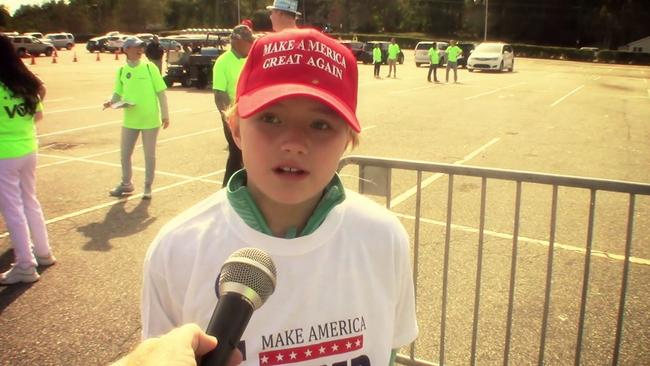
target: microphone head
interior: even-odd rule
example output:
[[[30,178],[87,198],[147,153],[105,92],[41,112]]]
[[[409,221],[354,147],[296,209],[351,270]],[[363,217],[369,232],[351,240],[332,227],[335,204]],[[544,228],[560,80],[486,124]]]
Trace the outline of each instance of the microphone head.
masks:
[[[274,291],[276,284],[276,269],[272,260],[268,254],[262,250],[255,248],[243,248],[236,251],[226,260],[221,269],[218,281],[218,295],[219,297],[227,293],[237,293],[250,302],[254,310],[258,310]]]

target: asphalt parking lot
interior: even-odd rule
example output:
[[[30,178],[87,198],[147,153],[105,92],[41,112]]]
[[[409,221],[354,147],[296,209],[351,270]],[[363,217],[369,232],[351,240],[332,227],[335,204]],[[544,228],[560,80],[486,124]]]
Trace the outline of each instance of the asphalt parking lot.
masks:
[[[44,120],[38,125],[40,150],[37,172],[38,191],[58,264],[45,270],[37,283],[0,288],[1,365],[101,365],[117,359],[139,342],[139,296],[143,255],[156,233],[172,217],[220,188],[228,150],[210,91],[174,87],[168,90],[171,126],[160,133],[157,154],[157,172],[152,201],[141,201],[140,196],[145,168],[141,148],[134,153],[136,195],[127,200],[115,200],[106,193],[120,180],[119,151],[120,111],[102,110],[101,103],[110,96],[115,73],[125,58],[101,53],[99,62],[79,44],[71,51],[59,51],[56,64],[48,57],[38,57],[30,68],[48,85]],[[426,83],[427,68],[415,68],[412,50],[405,50],[406,62],[398,66],[397,79],[386,79],[387,67],[382,67],[380,80],[372,78],[372,65],[360,65],[358,114],[363,128],[360,145],[353,154],[650,183],[650,67],[596,64],[517,58],[513,73],[459,72],[459,83]],[[595,307],[588,315],[583,364],[604,364],[611,358],[611,334],[616,311],[625,228],[619,219],[626,214],[625,197],[603,195],[604,207],[596,218],[605,225],[596,232],[595,247],[604,254],[595,260],[589,302]],[[581,289],[582,258],[576,249],[584,246],[589,194],[566,191],[567,200],[560,207],[559,241],[567,245],[557,251],[556,302],[550,316],[554,341],[548,345],[548,365],[574,364],[576,295]],[[650,359],[650,305],[646,304],[650,274],[650,197],[638,197],[633,255],[621,365],[639,365]],[[424,262],[419,286],[418,317],[422,332],[418,342],[419,358],[437,361],[440,262],[439,251],[445,228],[436,223],[444,218],[444,183],[441,179],[427,187],[425,223],[421,231]],[[535,364],[539,343],[537,310],[545,267],[543,246],[522,250],[512,364]],[[496,236],[490,242],[488,264],[492,287],[483,288],[486,297],[478,364],[500,364],[502,346],[490,338],[501,339],[510,249],[505,238]],[[448,334],[447,365],[468,364],[467,308],[466,278],[473,278],[472,232],[455,230],[451,297]],[[528,201],[529,220],[522,227],[522,236],[547,240],[548,229],[537,224],[547,216],[548,206],[540,207],[535,197]],[[486,227],[497,233],[512,233],[511,223],[499,215],[512,200],[498,187]],[[7,270],[13,257],[4,223],[0,219],[0,270]],[[410,233],[414,223],[406,217],[414,207],[413,197],[406,197],[391,209],[400,214]],[[464,226],[476,228],[476,219],[462,209],[476,204],[469,200],[461,202],[456,216]],[[406,177],[396,176],[393,189],[399,194],[412,188]],[[460,183],[461,190],[476,193],[477,183],[468,180]],[[345,170],[347,184],[354,189],[354,171]],[[444,81],[444,70],[438,70],[439,79]]]

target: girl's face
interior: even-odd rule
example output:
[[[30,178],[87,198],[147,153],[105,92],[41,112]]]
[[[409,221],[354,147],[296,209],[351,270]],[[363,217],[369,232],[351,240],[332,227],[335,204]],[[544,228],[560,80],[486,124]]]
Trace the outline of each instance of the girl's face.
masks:
[[[233,138],[242,151],[244,164],[247,171],[249,189],[258,204],[271,203],[287,205],[295,205],[319,200],[323,190],[333,177],[341,157],[345,151],[350,138],[350,129],[344,120],[330,108],[312,99],[304,97],[294,97],[280,101],[250,117],[233,121],[231,127]]]
[[[144,52],[144,48],[142,47],[130,47],[123,50],[129,60],[136,61],[134,60],[139,60]]]

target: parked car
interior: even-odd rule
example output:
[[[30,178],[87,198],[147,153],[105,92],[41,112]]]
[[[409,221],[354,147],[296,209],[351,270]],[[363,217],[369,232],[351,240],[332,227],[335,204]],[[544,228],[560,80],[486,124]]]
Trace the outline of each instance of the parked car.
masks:
[[[458,57],[457,61],[457,65],[460,67],[467,67],[467,59],[468,61],[470,55],[476,47],[476,44],[471,42],[465,42],[461,43],[458,43],[458,47],[462,49],[462,54]]]
[[[51,34],[46,34],[44,38],[49,40],[57,49],[61,49],[65,48],[69,50],[73,48],[75,44],[75,40],[74,36],[70,33],[49,33]]]
[[[423,41],[417,43],[415,49],[415,63],[416,67],[420,67],[420,65],[426,64],[430,64],[430,60],[428,52],[431,47],[435,44],[437,49],[439,53],[439,66],[445,65],[447,58],[445,51],[448,46],[448,42],[440,41]]]
[[[155,34],[149,33],[139,33],[135,35],[137,37],[146,43],[148,43],[153,39],[154,35]]]
[[[95,37],[90,39],[87,43],[86,45],[86,49],[90,52],[102,52],[106,51],[107,44],[109,36],[98,36],[100,37]]]
[[[178,42],[176,40],[165,38],[160,38],[159,41],[163,49],[167,51],[171,50],[175,50],[178,51],[182,50],[182,45]]]
[[[40,39],[44,38],[43,34],[40,32],[27,32],[22,34],[25,36],[29,36]]]
[[[352,51],[353,55],[356,57],[357,61],[361,61],[362,56],[361,56],[364,52],[364,48],[365,44],[366,43],[357,41],[349,40],[340,40],[339,43],[340,43]]]
[[[124,42],[128,37],[132,37],[133,36],[129,35],[120,34],[118,35],[109,36],[106,45],[106,50],[110,52],[122,51],[121,50]]]
[[[502,43],[486,42],[478,45],[467,60],[467,69],[471,72],[475,70],[496,70],[501,71],[505,69],[512,72],[514,68],[514,52],[513,48],[510,44]]]
[[[371,41],[365,43],[364,49],[363,53],[358,56],[361,58],[357,59],[361,61],[365,64],[370,64],[373,60],[373,51],[375,44],[379,44],[382,54],[382,63],[387,65],[388,51],[388,47],[390,44],[390,42],[384,41]],[[403,64],[404,60],[404,53],[400,50],[397,60],[399,64]]]
[[[22,57],[28,54],[28,53],[32,55],[37,56],[41,54],[45,54],[47,56],[51,56],[54,51],[54,46],[46,40],[41,40],[37,38],[30,36],[15,36],[10,38],[19,57]]]

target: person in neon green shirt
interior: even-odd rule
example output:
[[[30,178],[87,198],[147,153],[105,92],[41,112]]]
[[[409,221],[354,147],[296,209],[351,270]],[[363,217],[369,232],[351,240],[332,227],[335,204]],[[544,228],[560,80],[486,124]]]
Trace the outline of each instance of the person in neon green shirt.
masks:
[[[235,100],[237,84],[240,73],[254,39],[251,29],[245,25],[238,25],[233,30],[231,37],[231,48],[227,51],[218,57],[213,67],[213,86],[215,103],[220,113],[225,138],[228,143],[229,154],[226,165],[222,187],[225,187],[232,174],[243,167],[242,162],[241,151],[233,141],[224,113],[229,107],[231,102]]]
[[[451,39],[450,45],[446,50],[447,55],[446,78],[446,82],[449,82],[449,70],[453,68],[454,76],[454,82],[457,83],[457,62],[458,58],[462,53],[462,49],[457,46],[455,41]]]
[[[145,181],[142,199],[151,199],[155,168],[155,148],[160,125],[165,129],[169,126],[169,116],[165,92],[166,86],[157,67],[149,61],[141,61],[144,50],[144,42],[136,37],[131,37],[124,41],[123,49],[127,57],[127,64],[119,68],[116,76],[114,93],[111,99],[103,104],[105,108],[117,106],[119,101],[124,109],[124,118],[121,135],[121,156],[122,176],[121,183],[108,193],[112,196],[120,197],[132,194],[134,190],[132,182],[132,164],[131,160],[134,148],[139,135],[142,134],[143,147],[145,159]]]
[[[374,77],[376,78],[380,78],[380,69],[382,62],[382,54],[379,43],[375,43],[375,47],[373,49],[373,55],[374,73]]]
[[[42,119],[42,106],[41,102],[45,95],[45,88],[41,80],[31,73],[17,55],[13,44],[6,35],[0,35],[0,209],[13,245],[15,261],[9,270],[0,274],[0,284],[7,285],[23,282],[28,283],[37,281],[40,277],[36,269],[37,265],[45,266],[54,264],[56,260],[52,253],[42,210],[36,195],[35,173],[36,169],[38,144],[36,136],[36,122]]]
[[[389,67],[389,73],[387,77],[391,77],[391,72],[394,78],[396,78],[396,67],[398,56],[401,50],[398,44],[396,43],[395,38],[391,38],[391,43],[388,47],[388,55],[387,60]]]
[[[435,82],[439,82],[437,78],[437,68],[440,61],[439,53],[436,42],[434,42],[428,52],[429,57],[430,61],[430,64],[427,78],[428,82],[431,82],[431,75],[433,71],[434,80]]]

